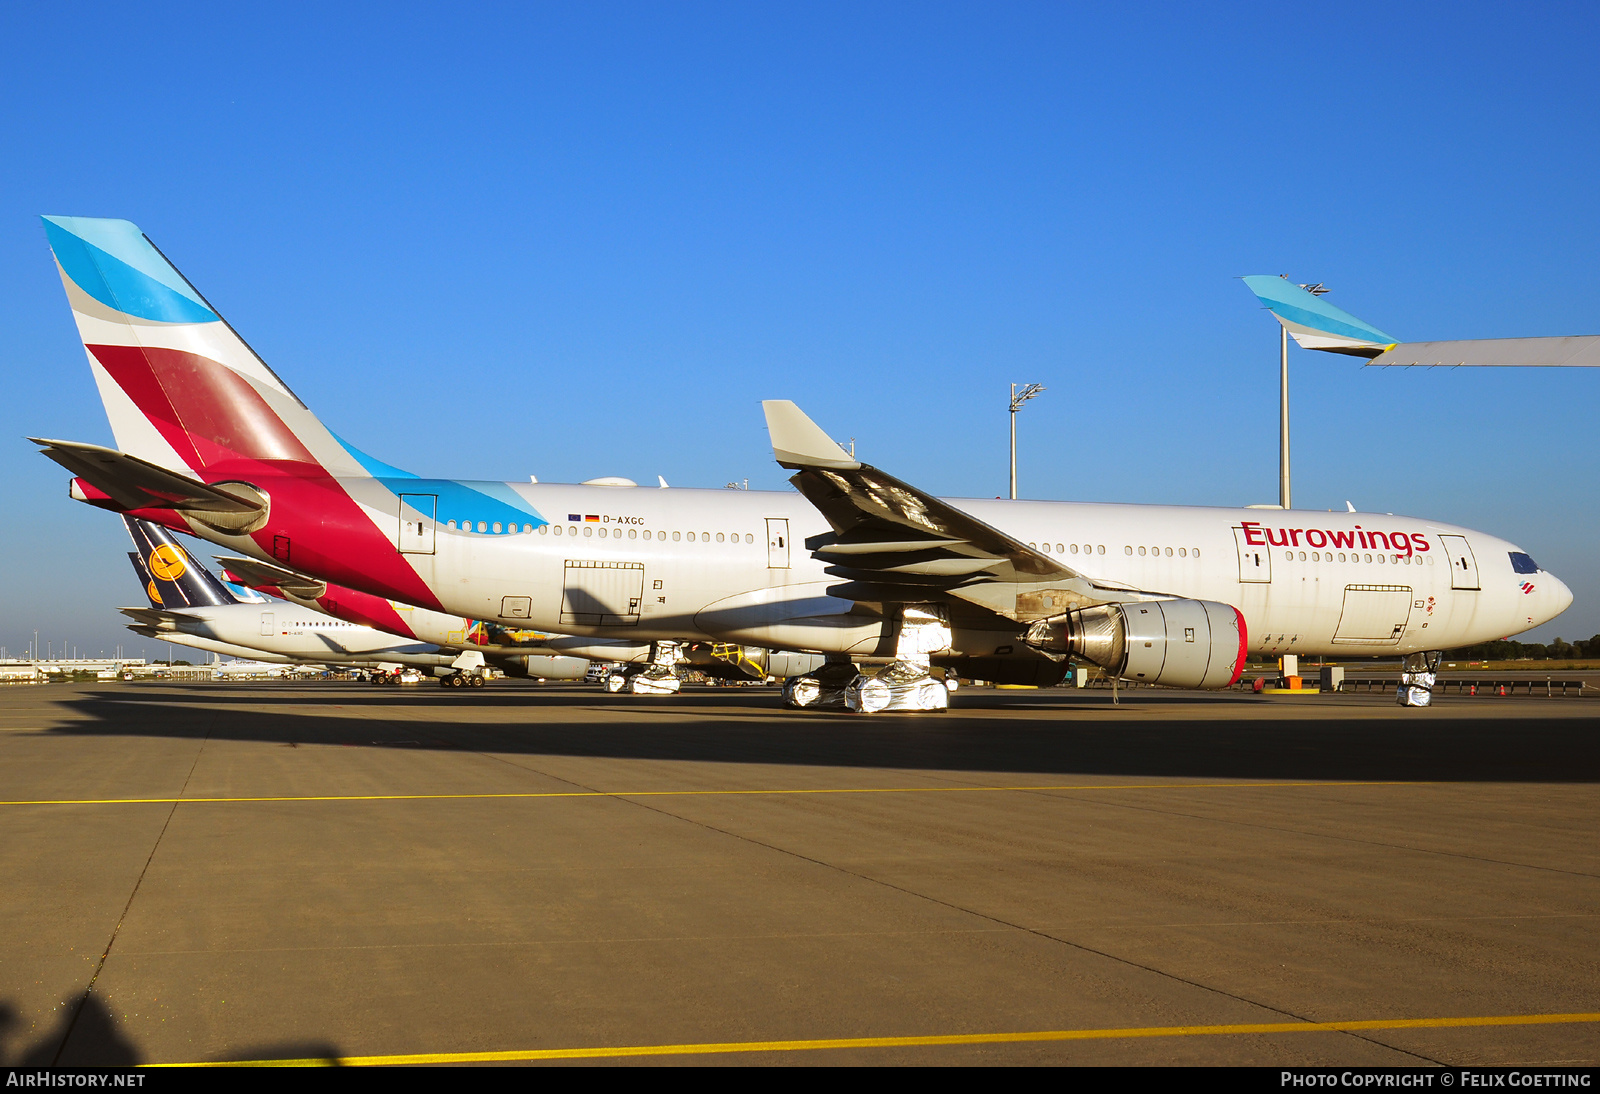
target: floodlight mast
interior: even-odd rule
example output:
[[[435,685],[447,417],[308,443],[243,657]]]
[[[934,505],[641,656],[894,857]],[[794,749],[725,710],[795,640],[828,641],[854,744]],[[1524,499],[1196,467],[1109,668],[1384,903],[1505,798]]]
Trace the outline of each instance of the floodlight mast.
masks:
[[[1280,327],[1281,342],[1280,349],[1280,506],[1284,510],[1291,509],[1289,396],[1288,375],[1288,328]]]
[[[1009,495],[1011,500],[1017,500],[1016,439],[1016,415],[1025,402],[1037,396],[1046,390],[1045,386],[1037,383],[1027,384],[1019,392],[1017,383],[1012,383],[1009,408],[1010,416],[1010,490]]]
[[[1288,371],[1288,329],[1280,325],[1280,508],[1291,509],[1289,398]],[[1302,284],[1298,286],[1313,296],[1321,296],[1329,291],[1321,282],[1312,284]],[[1283,273],[1282,278],[1287,281],[1289,276]]]

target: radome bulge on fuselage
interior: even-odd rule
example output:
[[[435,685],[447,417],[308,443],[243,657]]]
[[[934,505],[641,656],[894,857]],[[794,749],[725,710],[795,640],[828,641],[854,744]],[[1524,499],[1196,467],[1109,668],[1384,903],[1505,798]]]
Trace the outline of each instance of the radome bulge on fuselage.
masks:
[[[48,440],[45,453],[75,472],[75,497],[197,534],[245,555],[389,599],[470,617],[570,634],[637,641],[707,639],[777,648],[879,656],[904,654],[910,606],[935,625],[917,656],[985,659],[985,666],[1062,655],[1093,647],[1097,628],[1114,624],[1119,658],[1139,641],[1203,647],[1183,678],[1218,686],[1237,676],[1245,640],[1258,651],[1360,655],[1446,648],[1518,632],[1559,614],[1571,594],[1511,543],[1451,525],[1372,514],[939,499],[850,457],[790,403],[766,403],[775,454],[801,493],[425,480],[374,459],[329,432],[132,224],[122,221],[46,217],[47,232],[120,451]],[[1144,639],[1132,615],[1162,617],[1168,605],[1160,635]]]

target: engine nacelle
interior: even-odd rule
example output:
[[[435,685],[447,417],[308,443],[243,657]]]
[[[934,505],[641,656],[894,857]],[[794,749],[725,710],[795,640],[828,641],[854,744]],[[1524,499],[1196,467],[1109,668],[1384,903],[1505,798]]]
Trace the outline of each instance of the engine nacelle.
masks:
[[[1029,645],[1046,653],[1069,654],[1091,662],[1122,678],[1166,686],[1215,689],[1229,686],[1240,678],[1247,651],[1247,629],[1242,613],[1228,604],[1188,599],[1167,599],[1124,604],[1105,604],[1069,612],[1064,618],[1041,621],[1030,626],[1026,640]]]
[[[588,660],[574,656],[556,656],[536,654],[519,655],[492,658],[493,663],[509,676],[519,678],[539,678],[569,681],[580,681],[584,679],[590,665]]]

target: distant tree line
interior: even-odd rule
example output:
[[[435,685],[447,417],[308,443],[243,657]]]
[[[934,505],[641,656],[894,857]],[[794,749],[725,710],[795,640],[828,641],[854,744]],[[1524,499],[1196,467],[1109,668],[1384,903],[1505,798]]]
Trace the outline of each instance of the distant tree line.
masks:
[[[1600,659],[1600,633],[1588,639],[1572,643],[1558,637],[1548,644],[1538,643],[1524,643],[1511,640],[1498,640],[1447,651],[1446,660],[1557,660]]]

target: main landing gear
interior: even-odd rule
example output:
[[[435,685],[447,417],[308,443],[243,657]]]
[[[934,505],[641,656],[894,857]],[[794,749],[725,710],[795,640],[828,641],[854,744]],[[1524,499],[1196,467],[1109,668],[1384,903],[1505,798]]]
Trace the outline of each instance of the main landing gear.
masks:
[[[682,682],[677,673],[676,666],[684,661],[681,644],[677,642],[661,640],[652,645],[650,662],[643,665],[629,665],[608,675],[602,684],[612,695],[627,692],[637,695],[675,695],[681,688]]]
[[[951,630],[942,605],[933,604],[903,605],[893,662],[871,674],[859,673],[846,656],[829,662],[815,672],[792,678],[783,687],[784,706],[794,709],[846,710],[858,713],[875,713],[884,711],[935,712],[948,710],[950,689],[945,682],[945,670],[931,667],[931,655],[951,649]]]
[[[451,663],[448,671],[442,668],[433,670],[440,675],[440,686],[445,688],[484,687],[488,681],[485,672],[486,663],[481,650],[469,649],[461,652]]]

